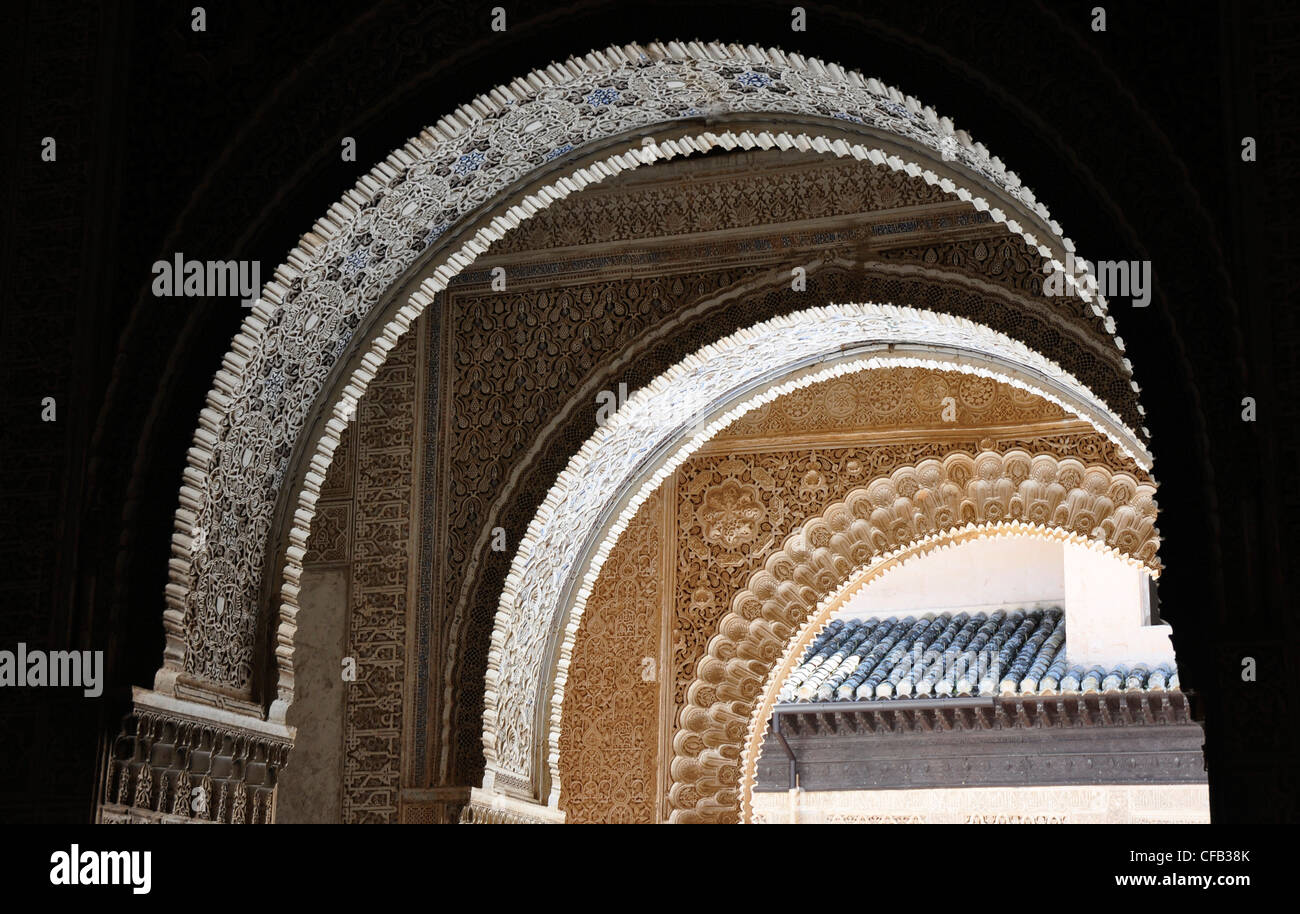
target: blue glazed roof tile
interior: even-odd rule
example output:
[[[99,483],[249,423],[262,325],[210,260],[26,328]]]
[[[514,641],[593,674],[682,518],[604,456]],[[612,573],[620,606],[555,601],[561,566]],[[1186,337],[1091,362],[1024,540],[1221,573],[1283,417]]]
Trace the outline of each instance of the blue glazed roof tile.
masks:
[[[1108,669],[1099,665],[1066,664],[1066,626],[1059,608],[947,614],[832,621],[821,631],[781,689],[780,702],[879,700],[909,698],[1009,695],[1051,695],[1074,692],[1149,691],[1178,689],[1178,672],[1171,666],[1120,665]]]

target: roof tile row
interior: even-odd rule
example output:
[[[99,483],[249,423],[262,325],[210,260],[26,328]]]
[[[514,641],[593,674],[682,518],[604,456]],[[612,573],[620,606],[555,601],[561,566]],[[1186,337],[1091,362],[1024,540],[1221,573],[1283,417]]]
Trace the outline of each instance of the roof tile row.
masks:
[[[1121,665],[1110,668],[1067,663],[1064,616],[1059,608],[1044,609],[965,613],[831,621],[812,644],[781,690],[780,701],[839,701],[936,697],[1083,693],[1122,690],[1178,690],[1178,672],[1171,666]]]

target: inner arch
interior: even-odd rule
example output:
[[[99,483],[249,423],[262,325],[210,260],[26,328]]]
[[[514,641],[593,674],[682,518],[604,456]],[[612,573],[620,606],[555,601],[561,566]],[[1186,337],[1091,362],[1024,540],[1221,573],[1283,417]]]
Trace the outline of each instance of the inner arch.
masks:
[[[1079,381],[1027,346],[978,324],[942,314],[888,305],[850,304],[816,308],[764,322],[704,348],[632,396],[624,407],[582,447],[549,494],[523,540],[502,593],[489,655],[484,719],[485,789],[503,774],[505,783],[532,785],[536,798],[558,802],[558,738],[569,654],[586,599],[614,542],[643,502],[664,477],[717,432],[743,414],[788,391],[849,372],[888,365],[937,367],[994,378],[1037,394],[1092,424],[1146,471],[1152,459],[1135,434]]]
[[[901,605],[906,612],[947,609],[949,604],[981,602],[968,594],[956,600],[939,587],[935,606],[922,605],[925,601],[917,571],[956,555],[973,546],[1022,542],[1063,550],[1086,550],[1092,552],[1109,573],[1125,570],[1142,578],[1157,579],[1160,570],[1100,542],[1060,528],[1004,521],[942,532],[873,559],[852,573],[842,584],[824,596],[802,624],[768,674],[753,709],[740,763],[740,793],[741,821],[752,822],[758,762],[765,749],[773,707],[782,699],[779,693],[811,643],[831,619],[856,612],[882,617]],[[1058,608],[1064,604],[1064,621],[1081,630],[1080,618],[1091,626],[1110,624],[1114,620],[1089,620],[1071,610],[1062,582],[1049,583],[1039,569],[1029,568],[1020,556],[1012,555],[1007,569],[1032,578],[1022,593],[1002,579],[989,599],[995,602],[1021,605],[1046,598]],[[1132,651],[1145,647],[1158,662],[1173,653],[1168,640],[1168,626],[1147,629],[1139,627],[1118,633]],[[910,583],[898,582],[903,589],[902,594],[882,593],[874,601],[868,597],[902,575],[911,575]]]

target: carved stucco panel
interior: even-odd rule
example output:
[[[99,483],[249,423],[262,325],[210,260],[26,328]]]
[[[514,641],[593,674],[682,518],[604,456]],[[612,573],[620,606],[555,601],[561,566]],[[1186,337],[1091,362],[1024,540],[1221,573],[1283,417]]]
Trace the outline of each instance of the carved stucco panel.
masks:
[[[894,428],[945,430],[1056,421],[1069,415],[1060,407],[1026,390],[985,377],[902,367],[868,372],[806,387],[755,408],[716,436],[719,443],[730,439],[852,430],[857,433]]]
[[[345,823],[384,823],[397,821],[403,761],[401,754],[407,650],[408,593],[414,549],[411,501],[417,443],[415,439],[419,368],[415,335],[410,335],[396,348],[361,402],[356,419],[342,437],[341,449],[348,458],[331,466],[326,487],[332,498],[321,505],[304,560],[305,564],[345,563],[349,577],[345,654],[356,662],[356,679],[345,685],[341,782],[342,818]]]
[[[663,495],[661,491],[648,499],[623,535],[592,594],[576,639],[571,668],[572,691],[566,698],[565,718],[559,744],[563,791],[560,804],[568,823],[601,822],[655,822],[656,811],[659,713],[658,657],[661,622],[661,552],[665,547],[662,534]]]

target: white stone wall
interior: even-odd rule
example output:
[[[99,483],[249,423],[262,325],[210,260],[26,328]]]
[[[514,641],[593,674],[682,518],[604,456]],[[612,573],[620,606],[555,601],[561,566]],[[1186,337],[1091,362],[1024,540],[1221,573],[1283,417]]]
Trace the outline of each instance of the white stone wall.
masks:
[[[1144,572],[1108,556],[1080,546],[1066,544],[1063,548],[1068,659],[1073,663],[1102,665],[1108,668],[1118,664],[1146,663],[1151,666],[1175,662],[1169,625],[1149,625],[1150,609],[1148,578]]]
[[[1025,608],[1060,606],[1066,613],[1068,656],[1071,663],[1113,665],[1145,663],[1151,666],[1174,662],[1170,625],[1150,625],[1150,584],[1146,572],[1115,557],[1080,545],[1052,542],[1031,537],[1004,537],[970,542],[932,553],[903,565],[853,595],[838,615],[845,618],[872,618],[928,612],[988,611],[1008,607]]]
[[[1207,784],[1173,785],[1114,785],[905,789],[889,790],[756,792],[753,796],[754,822],[780,824],[802,823],[921,824],[991,824],[1210,823]]]
[[[972,612],[1007,606],[1060,605],[1065,596],[1062,543],[1027,537],[1000,537],[974,541],[938,551],[906,563],[859,591],[848,602],[839,615],[851,618],[875,618],[921,612]]]

